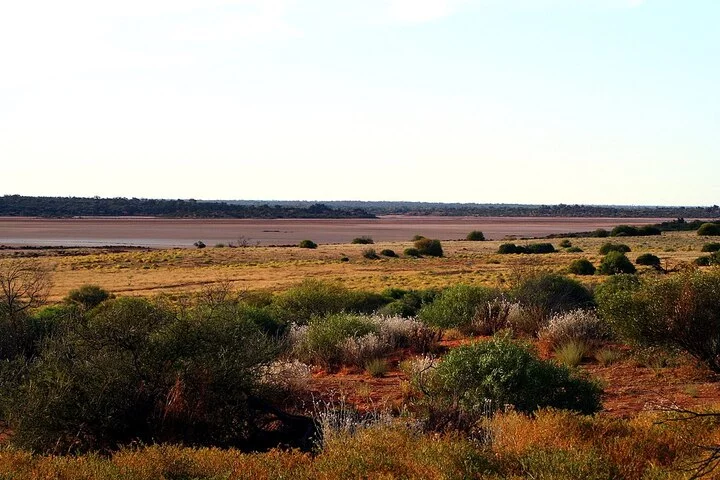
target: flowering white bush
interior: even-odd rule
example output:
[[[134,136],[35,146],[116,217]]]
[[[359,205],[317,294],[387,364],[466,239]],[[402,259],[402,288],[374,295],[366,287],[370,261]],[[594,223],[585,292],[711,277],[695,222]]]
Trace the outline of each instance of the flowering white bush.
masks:
[[[590,346],[596,345],[601,341],[609,338],[609,329],[607,325],[603,320],[599,318],[594,310],[588,310],[578,309],[568,312],[554,315],[550,319],[548,323],[539,333],[539,338],[548,342],[551,346],[556,347],[571,341],[581,341]]]

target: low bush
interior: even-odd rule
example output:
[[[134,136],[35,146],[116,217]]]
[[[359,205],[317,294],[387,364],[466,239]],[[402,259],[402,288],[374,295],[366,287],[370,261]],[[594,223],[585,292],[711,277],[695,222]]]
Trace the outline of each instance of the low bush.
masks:
[[[372,313],[389,303],[392,299],[377,293],[361,291],[350,291],[340,283],[327,282],[311,279],[306,279],[288,290],[277,297],[274,303],[277,309],[276,316],[286,323],[306,324],[314,316],[323,316],[334,313],[346,312],[363,313]]]
[[[513,243],[506,243],[500,245],[497,253],[502,254],[512,254],[525,253],[523,248],[518,246]]]
[[[617,251],[610,251],[601,261],[598,269],[598,273],[605,275],[628,274],[632,274],[637,270],[630,260],[626,257],[624,253]]]
[[[390,249],[384,249],[380,251],[380,255],[385,256],[391,258],[397,258],[398,256],[394,250]]]
[[[697,234],[703,236],[720,236],[720,224],[716,223],[703,223],[697,231]]]
[[[533,254],[544,254],[557,252],[554,247],[551,243],[538,243],[536,244],[529,244],[524,247],[526,249],[526,253]]]
[[[306,239],[300,242],[298,246],[301,248],[312,249],[316,249],[318,245],[314,242],[312,240]]]
[[[499,295],[496,291],[485,287],[466,285],[457,285],[443,290],[437,298],[430,304],[423,307],[419,312],[419,318],[425,323],[434,327],[445,329],[452,328],[469,328],[478,316],[484,315],[483,310],[487,303]]]
[[[419,250],[415,248],[406,248],[403,253],[406,256],[414,258],[418,258],[422,255],[421,254]]]
[[[610,330],[606,322],[599,318],[594,310],[585,310],[580,309],[554,315],[550,319],[548,323],[539,333],[539,338],[546,343],[553,349],[557,348],[572,341],[578,341],[591,348],[596,346],[610,338]]]
[[[354,244],[374,244],[374,240],[371,237],[367,236],[360,236],[362,237],[357,237],[353,239],[351,243]]]
[[[374,260],[376,260],[380,258],[379,256],[374,249],[370,248],[369,248],[362,250],[362,256],[367,259]]]
[[[466,235],[466,240],[471,241],[485,241],[485,237],[482,231],[474,230],[470,232],[469,232],[467,236]]]
[[[196,248],[201,249],[206,248],[206,244],[203,241],[199,240],[193,243],[193,244]]]
[[[373,340],[364,337],[372,335],[379,341],[378,335],[379,329],[376,324],[365,317],[349,314],[332,314],[324,317],[315,317],[311,319],[307,326],[294,326],[290,335],[292,345],[293,355],[303,362],[332,367],[336,367],[347,361],[349,356],[354,356],[354,360],[361,357],[359,350],[363,350],[366,355],[368,350],[372,350],[371,354],[375,354],[380,348],[377,341],[370,345]],[[356,349],[348,354],[348,347]],[[348,345],[348,340],[353,341],[353,345]],[[359,339],[365,339],[358,342],[354,341]]]
[[[569,273],[580,275],[593,275],[596,270],[595,266],[588,260],[583,258],[572,262],[568,269]]]
[[[251,323],[238,319],[221,309],[213,312],[190,310],[179,316],[169,309],[142,299],[122,298],[104,302],[84,321],[67,325],[67,331],[48,342],[37,360],[29,367],[22,382],[14,391],[6,409],[14,433],[12,441],[16,446],[47,452],[107,451],[132,442],[168,442],[223,445],[241,445],[249,439],[262,417],[251,404],[250,398],[263,398],[263,388],[260,381],[260,371],[273,360],[276,350],[272,342]]]
[[[650,253],[646,253],[638,256],[635,263],[639,265],[650,266],[656,268],[661,268],[661,259],[655,255]]]
[[[568,248],[572,247],[572,244],[570,240],[568,239],[563,239],[559,244],[560,247],[564,248]]]
[[[422,307],[432,302],[440,292],[436,289],[424,290],[412,290],[390,289],[384,292],[384,295],[394,299],[392,302],[379,309],[378,312],[387,316],[391,316],[414,317]]]
[[[434,239],[422,238],[414,242],[414,247],[418,251],[420,255],[424,255],[438,257],[443,257],[443,251],[440,240]]]
[[[511,243],[501,244],[498,250],[498,254],[544,254],[557,252],[551,243],[530,244],[523,246],[519,246]]]
[[[720,372],[720,271],[709,272],[691,271],[669,277],[656,277],[631,280],[627,277],[598,289],[597,295],[600,311],[619,335],[627,341],[643,345],[655,345],[680,349],[705,363],[715,372]]]
[[[604,244],[600,247],[599,252],[602,255],[606,255],[611,252],[616,252],[627,253],[631,251],[630,247],[624,244],[617,244],[609,242]]]
[[[600,238],[604,238],[609,236],[609,232],[605,229],[600,228],[595,230],[592,234],[593,237]]]
[[[571,278],[558,274],[539,271],[540,272],[531,272],[521,277],[511,291],[512,296],[526,309],[534,310],[541,316],[547,318],[554,314],[584,308],[590,308],[594,306],[593,296],[590,291],[579,282]]]
[[[661,230],[657,227],[649,225],[638,227],[626,225],[619,225],[612,229],[610,236],[646,236],[661,235]]]
[[[702,252],[706,252],[713,253],[719,251],[720,251],[720,243],[716,242],[711,242],[713,243],[707,243],[702,246],[701,251]]]
[[[695,265],[700,266],[705,266],[720,265],[720,252],[716,252],[711,255],[702,256],[695,259],[694,261]]]
[[[87,309],[90,309],[95,307],[107,299],[111,298],[111,294],[107,291],[96,285],[84,285],[77,289],[71,290],[64,300],[67,303],[79,305]]]
[[[583,249],[579,247],[575,246],[570,246],[572,247],[567,248],[566,252],[571,253],[582,253],[583,251]]]
[[[449,418],[465,417],[466,421],[473,422],[487,413],[487,401],[497,409],[510,404],[519,412],[531,412],[544,407],[575,410],[587,414],[596,413],[600,408],[600,387],[591,381],[572,375],[570,370],[553,362],[541,360],[529,347],[514,342],[505,337],[495,337],[489,341],[482,341],[452,349],[437,367],[427,384],[430,401],[434,405],[436,417]]]
[[[306,279],[280,295],[275,303],[281,310],[288,323],[306,324],[314,316],[322,316],[334,313],[338,313],[346,309],[350,300],[350,292],[342,284],[321,281],[313,279]]]

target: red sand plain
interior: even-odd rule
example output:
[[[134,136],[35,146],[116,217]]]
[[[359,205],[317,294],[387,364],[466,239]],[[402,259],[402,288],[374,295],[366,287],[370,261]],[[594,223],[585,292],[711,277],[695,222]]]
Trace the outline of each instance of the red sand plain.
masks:
[[[0,245],[15,246],[140,246],[160,248],[171,247],[190,247],[199,239],[209,246],[222,243],[245,241],[252,245],[294,245],[303,239],[310,239],[318,243],[348,243],[355,237],[366,235],[377,241],[407,241],[416,234],[443,240],[463,239],[470,230],[482,230],[489,241],[512,237],[542,237],[550,234],[589,231],[599,228],[610,229],[619,224],[644,225],[670,220],[665,218],[521,217],[458,217],[436,216],[385,216],[377,219],[179,219],[136,217],[53,219],[22,217],[0,217]]]

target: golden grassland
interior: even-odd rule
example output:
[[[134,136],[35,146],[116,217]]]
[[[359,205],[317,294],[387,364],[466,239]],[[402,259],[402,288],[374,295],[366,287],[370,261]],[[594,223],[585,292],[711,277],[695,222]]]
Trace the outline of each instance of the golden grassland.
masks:
[[[91,454],[79,456],[46,456],[10,449],[0,450],[0,478],[57,480],[98,479],[159,480],[170,479],[328,479],[355,478],[458,479],[465,478],[506,479],[538,478],[549,479],[684,479],[692,476],[689,471],[703,455],[697,439],[712,444],[720,441],[720,426],[716,418],[677,422],[670,420],[674,414],[645,413],[629,420],[582,416],[565,411],[544,410],[531,417],[515,413],[499,414],[485,421],[483,440],[475,441],[456,435],[422,434],[399,424],[362,428],[352,433],[330,432],[321,451],[315,456],[294,450],[249,454],[232,449],[200,448],[160,445],[124,449],[108,457]],[[700,478],[714,478],[711,474]]]
[[[146,296],[162,293],[172,294],[199,290],[213,284],[228,283],[235,289],[251,291],[262,290],[280,291],[308,277],[343,282],[348,288],[380,291],[389,287],[412,288],[440,287],[458,283],[482,284],[490,286],[503,286],[511,277],[513,271],[522,268],[540,268],[563,273],[574,259],[587,258],[597,265],[602,257],[598,252],[599,246],[608,241],[628,244],[633,251],[627,255],[632,260],[642,253],[652,253],[660,257],[665,268],[673,268],[692,261],[699,256],[702,245],[710,241],[691,232],[668,232],[661,236],[612,238],[571,238],[572,245],[582,248],[583,253],[568,253],[558,246],[561,240],[514,240],[518,244],[551,241],[560,252],[552,254],[532,255],[500,255],[496,253],[501,241],[474,242],[466,241],[446,241],[442,243],[445,254],[443,258],[426,257],[418,259],[402,257],[403,250],[412,246],[412,242],[385,242],[372,245],[337,244],[320,246],[314,250],[295,247],[209,247],[202,249],[180,249],[130,250],[121,252],[81,249],[37,251],[24,252],[40,256],[36,259],[54,273],[51,300],[59,300],[71,290],[85,284],[96,284],[117,294]],[[365,259],[361,253],[367,248],[395,250],[402,258]],[[602,276],[579,278],[586,284],[600,283]],[[0,253],[4,257],[15,256],[22,252],[7,250]]]

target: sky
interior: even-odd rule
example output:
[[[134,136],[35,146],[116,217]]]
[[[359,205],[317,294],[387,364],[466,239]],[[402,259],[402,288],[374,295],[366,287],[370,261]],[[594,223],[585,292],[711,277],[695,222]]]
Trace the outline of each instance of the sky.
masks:
[[[0,0],[0,194],[161,198],[311,200],[363,200],[554,204],[714,205],[720,199],[720,0],[257,0]]]

